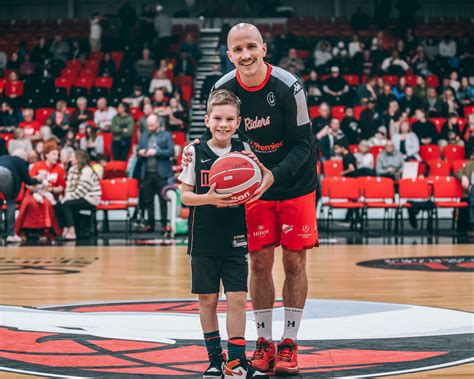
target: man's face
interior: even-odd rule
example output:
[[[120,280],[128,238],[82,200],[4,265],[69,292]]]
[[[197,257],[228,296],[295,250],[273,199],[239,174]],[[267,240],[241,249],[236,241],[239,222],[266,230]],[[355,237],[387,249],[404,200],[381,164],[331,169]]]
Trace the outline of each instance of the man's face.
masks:
[[[332,119],[330,123],[331,130],[334,132],[338,132],[340,128],[340,125],[339,120],[335,119]]]
[[[97,103],[97,107],[102,110],[104,110],[106,108],[107,104],[105,99],[99,99]]]
[[[320,113],[321,117],[326,118],[328,117],[330,113],[330,109],[328,105],[322,105],[320,108]]]
[[[232,63],[233,63],[241,75],[249,77],[256,75],[264,66],[264,62],[263,58],[266,56],[267,48],[266,44],[262,42],[260,35],[257,29],[244,27],[242,28],[233,30],[229,33],[228,42],[228,49],[227,54]]]
[[[147,127],[149,132],[152,133],[156,132],[158,129],[159,125],[159,121],[157,117],[154,117],[152,116],[147,119]]]
[[[391,141],[387,141],[385,148],[385,151],[388,153],[392,153],[394,150],[394,146],[392,142]]]

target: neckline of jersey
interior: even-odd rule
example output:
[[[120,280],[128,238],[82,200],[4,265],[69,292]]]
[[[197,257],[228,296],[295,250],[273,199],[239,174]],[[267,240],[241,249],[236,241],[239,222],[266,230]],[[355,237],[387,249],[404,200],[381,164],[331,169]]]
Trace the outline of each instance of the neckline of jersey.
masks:
[[[260,90],[265,86],[269,79],[272,71],[272,65],[265,63],[266,64],[268,68],[266,76],[263,82],[259,85],[254,87],[250,87],[244,84],[241,79],[238,71],[237,69],[236,76],[237,80],[241,87],[250,92],[256,92]]]

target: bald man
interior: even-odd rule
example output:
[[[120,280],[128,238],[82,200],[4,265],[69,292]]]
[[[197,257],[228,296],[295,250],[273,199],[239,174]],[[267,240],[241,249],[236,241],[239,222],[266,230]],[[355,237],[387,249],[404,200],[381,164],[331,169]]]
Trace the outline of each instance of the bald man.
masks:
[[[257,345],[252,361],[254,368],[260,371],[273,371],[277,374],[295,374],[299,371],[297,359],[297,337],[308,289],[306,270],[306,251],[318,244],[315,203],[316,173],[316,157],[313,147],[313,140],[304,87],[296,76],[278,67],[274,67],[264,61],[267,48],[258,29],[253,24],[239,23],[231,29],[228,36],[228,57],[237,69],[223,76],[212,89],[228,89],[240,97],[242,122],[239,135],[249,142],[255,154],[262,163],[271,170],[265,173],[261,184],[254,197],[246,206],[246,213],[251,274],[250,289],[258,335]],[[275,247],[281,245],[283,249],[283,262],[285,273],[283,296],[285,311],[285,328],[280,342],[276,348],[272,333],[272,313],[275,297],[275,289],[272,274]],[[209,140],[209,135],[204,134],[202,140]]]
[[[147,224],[143,226],[141,231],[146,232],[152,232],[155,228],[155,195],[159,195],[162,231],[165,237],[169,235],[170,229],[168,225],[167,210],[167,203],[161,193],[165,186],[174,182],[174,176],[172,166],[172,160],[174,156],[174,145],[171,133],[161,128],[159,119],[156,114],[150,114],[147,119],[147,130],[141,134],[139,142],[138,153],[140,168],[140,182],[144,184],[142,190],[144,205],[148,215]]]

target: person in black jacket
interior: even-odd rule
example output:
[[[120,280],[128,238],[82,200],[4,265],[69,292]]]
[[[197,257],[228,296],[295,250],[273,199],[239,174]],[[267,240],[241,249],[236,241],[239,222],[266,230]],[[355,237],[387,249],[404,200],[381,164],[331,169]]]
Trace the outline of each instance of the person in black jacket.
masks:
[[[3,195],[7,206],[7,242],[16,243],[21,242],[21,238],[15,234],[15,200],[20,192],[23,182],[27,185],[36,185],[40,183],[37,179],[29,177],[28,166],[26,160],[26,153],[22,150],[15,150],[12,154],[12,156],[4,156],[0,157],[0,191]],[[0,212],[0,225],[2,224],[1,221],[2,212]]]

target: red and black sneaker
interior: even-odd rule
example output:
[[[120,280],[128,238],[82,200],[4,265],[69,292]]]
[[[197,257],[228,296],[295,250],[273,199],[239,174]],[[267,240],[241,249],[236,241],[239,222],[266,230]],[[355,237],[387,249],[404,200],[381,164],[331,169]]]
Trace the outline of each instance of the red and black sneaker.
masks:
[[[278,346],[278,350],[276,354],[274,366],[274,371],[275,375],[296,375],[299,371],[297,359],[297,354],[298,346],[292,339],[287,338],[280,342]]]
[[[272,370],[275,357],[276,349],[274,341],[271,342],[261,336],[257,341],[256,346],[251,362],[252,366],[257,370],[261,372],[267,372]]]

